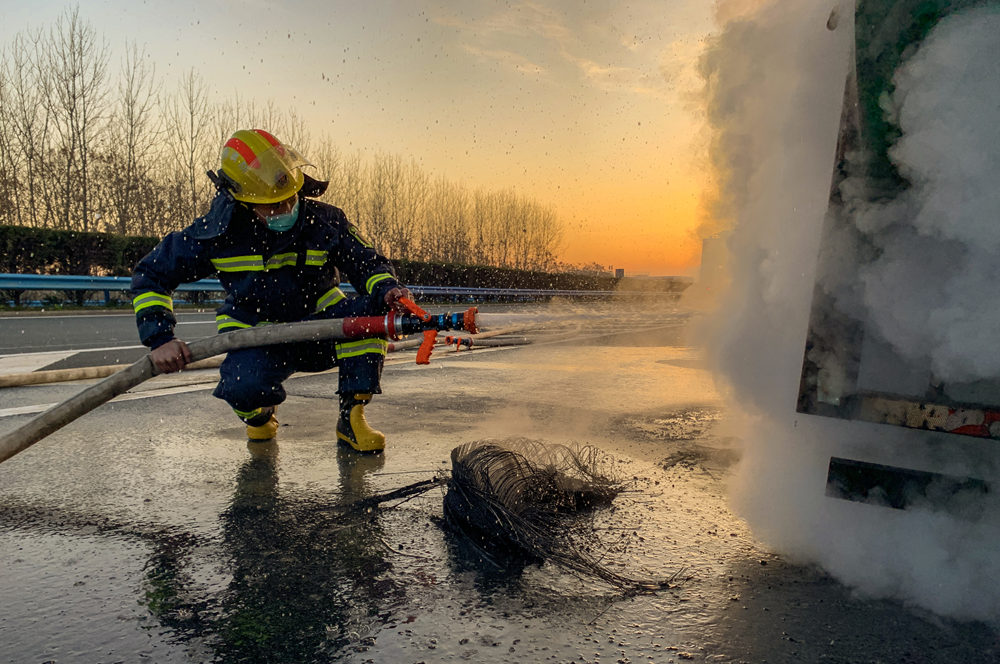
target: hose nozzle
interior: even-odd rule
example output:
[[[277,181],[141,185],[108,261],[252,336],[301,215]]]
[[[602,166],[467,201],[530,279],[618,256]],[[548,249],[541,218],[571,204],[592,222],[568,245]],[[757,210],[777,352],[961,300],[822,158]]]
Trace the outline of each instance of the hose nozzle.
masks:
[[[394,330],[398,336],[402,336],[419,333],[423,333],[424,339],[417,353],[417,364],[428,364],[431,353],[439,331],[453,330],[463,330],[473,334],[478,332],[477,319],[478,307],[471,307],[464,312],[437,314],[430,314],[407,298],[400,298],[400,301],[410,313],[396,315]]]

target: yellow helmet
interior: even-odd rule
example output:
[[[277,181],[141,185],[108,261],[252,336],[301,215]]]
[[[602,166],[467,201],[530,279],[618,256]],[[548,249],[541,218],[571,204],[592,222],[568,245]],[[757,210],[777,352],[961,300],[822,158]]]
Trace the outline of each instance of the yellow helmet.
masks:
[[[236,200],[254,204],[269,204],[282,201],[297,193],[303,185],[304,179],[301,166],[309,164],[296,150],[282,143],[269,133],[261,129],[237,130],[225,144],[221,152],[221,170]]]

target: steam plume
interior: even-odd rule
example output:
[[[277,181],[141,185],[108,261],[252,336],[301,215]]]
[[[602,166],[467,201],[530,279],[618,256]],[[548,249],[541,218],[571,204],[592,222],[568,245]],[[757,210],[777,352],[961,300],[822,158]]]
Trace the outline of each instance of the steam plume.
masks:
[[[790,0],[769,3],[728,22],[702,60],[708,117],[713,129],[711,156],[720,192],[709,204],[714,220],[727,223],[732,285],[714,320],[713,347],[719,371],[728,379],[730,399],[745,434],[746,451],[733,485],[733,504],[766,542],[793,558],[817,563],[864,594],[902,599],[945,615],[994,621],[1000,619],[1000,511],[995,503],[964,519],[920,509],[898,511],[824,497],[826,462],[834,455],[998,481],[996,442],[797,414],[795,408],[812,295],[817,280],[833,294],[848,280],[856,284],[859,296],[840,300],[860,320],[866,320],[908,361],[928,363],[937,375],[952,380],[1000,375],[997,250],[1000,246],[997,181],[1000,170],[1000,72],[996,67],[997,9],[972,9],[944,18],[894,75],[895,92],[884,108],[903,130],[889,155],[912,187],[893,201],[873,205],[852,197],[852,181],[841,190],[860,234],[874,242],[877,259],[860,267],[856,237],[840,237],[824,246],[824,270],[818,270],[819,240],[828,201],[843,91],[852,55],[854,3],[803,3]]]

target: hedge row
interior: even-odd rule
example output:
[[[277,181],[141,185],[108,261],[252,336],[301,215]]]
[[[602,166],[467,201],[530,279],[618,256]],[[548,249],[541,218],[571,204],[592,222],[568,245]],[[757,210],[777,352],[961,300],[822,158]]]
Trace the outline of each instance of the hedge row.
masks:
[[[115,276],[128,276],[136,263],[157,244],[159,238],[126,236],[101,233],[85,233],[0,225],[0,271],[8,273],[33,274]],[[572,290],[612,290],[615,284],[613,277],[568,273],[554,274],[494,267],[428,263],[401,260],[393,262],[403,283],[433,286],[510,288]]]
[[[157,238],[124,236],[101,233],[74,232],[16,226],[0,226],[0,271],[7,273],[64,275],[129,276],[132,268],[157,242]]]
[[[613,290],[615,283],[614,278],[572,273],[550,273],[484,266],[430,263],[399,260],[393,261],[400,279],[403,283],[433,286],[507,288],[568,290]]]

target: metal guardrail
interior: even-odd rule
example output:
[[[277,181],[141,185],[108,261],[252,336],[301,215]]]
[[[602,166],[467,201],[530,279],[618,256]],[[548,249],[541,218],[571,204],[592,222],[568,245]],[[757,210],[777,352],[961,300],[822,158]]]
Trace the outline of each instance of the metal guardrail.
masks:
[[[108,277],[65,275],[44,275],[0,273],[0,290],[74,290],[125,291],[131,289],[131,277]],[[179,286],[176,290],[185,291],[223,291],[218,279],[204,279],[199,281]]]
[[[111,305],[111,291],[128,291],[131,287],[131,277],[105,277],[82,275],[47,275],[0,273],[0,290],[19,291],[103,291],[103,305]],[[176,290],[192,292],[223,292],[221,285],[217,279],[204,279],[199,281],[180,285]]]
[[[446,287],[407,285],[408,289],[416,296],[468,296],[474,298],[502,297],[519,298],[550,297],[554,296],[575,297],[609,296],[615,294],[615,291],[569,290],[519,289],[460,287]]]
[[[128,277],[111,277],[60,275],[43,275],[0,273],[0,290],[29,291],[89,290],[103,291],[105,304],[110,302],[110,291],[129,291],[132,280]],[[427,296],[467,298],[482,300],[495,298],[518,299],[530,299],[555,296],[570,297],[604,297],[613,295],[616,291],[562,290],[495,288],[454,287],[407,285],[411,292],[418,298]],[[179,285],[177,291],[224,292],[218,279],[203,279],[198,281]],[[355,289],[348,283],[342,283],[339,288],[348,293],[356,293]]]

